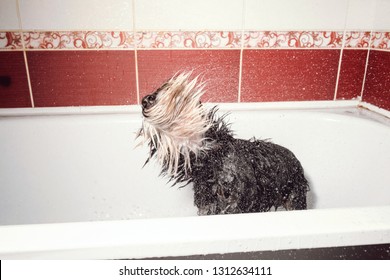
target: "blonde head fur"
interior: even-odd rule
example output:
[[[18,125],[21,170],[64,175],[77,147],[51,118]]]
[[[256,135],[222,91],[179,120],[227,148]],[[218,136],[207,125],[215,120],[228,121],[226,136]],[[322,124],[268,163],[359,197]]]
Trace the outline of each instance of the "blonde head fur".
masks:
[[[209,111],[202,106],[200,99],[204,92],[204,83],[198,83],[198,77],[191,80],[190,77],[191,73],[182,73],[176,75],[158,89],[154,94],[153,106],[143,106],[143,125],[138,136],[143,136],[144,142],[148,140],[151,150],[151,155],[155,154],[158,162],[165,167],[166,171],[169,176],[173,176],[177,175],[179,167],[187,174],[191,169],[190,157],[192,152],[196,156],[210,148],[205,143],[204,135],[211,125],[208,114]]]

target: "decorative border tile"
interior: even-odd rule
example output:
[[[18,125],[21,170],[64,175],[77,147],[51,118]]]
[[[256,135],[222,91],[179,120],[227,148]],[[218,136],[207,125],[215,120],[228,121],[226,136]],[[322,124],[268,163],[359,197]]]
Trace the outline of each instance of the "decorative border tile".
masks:
[[[112,31],[114,32],[94,31],[81,31],[49,32],[31,32],[23,32],[25,43],[27,49],[93,49],[110,48],[114,49],[118,48],[125,49],[134,49],[134,37],[132,32],[120,32]]]
[[[19,32],[0,32],[0,50],[3,49],[13,49],[11,50],[21,49],[23,48],[22,43],[21,36]]]
[[[186,49],[215,48],[219,49],[230,48],[241,48],[241,32],[227,32],[205,31],[195,32],[197,31],[175,31],[173,32],[137,32],[136,36],[137,44],[137,48],[181,48]]]
[[[343,47],[343,32],[331,31],[247,31],[243,32],[227,31],[190,31],[156,32],[150,31],[142,32],[108,31],[25,31],[23,37],[26,49],[64,50],[69,49],[132,49],[136,47],[140,49],[242,49],[251,49],[255,48],[264,49],[274,48],[289,49],[303,48],[308,49],[331,49]],[[379,32],[347,31],[345,35],[344,48],[369,48],[390,50],[390,32]],[[19,50],[24,49],[20,32],[0,32],[0,50]]]
[[[371,32],[353,31],[347,31],[345,35],[345,45],[344,43],[345,48],[367,48],[369,47],[370,41]]]
[[[244,48],[341,48],[342,44],[343,32],[325,31],[288,31],[284,32],[276,31],[249,31],[244,33]]]
[[[379,49],[390,50],[390,32],[373,32],[372,34],[372,38],[371,47],[377,49]]]

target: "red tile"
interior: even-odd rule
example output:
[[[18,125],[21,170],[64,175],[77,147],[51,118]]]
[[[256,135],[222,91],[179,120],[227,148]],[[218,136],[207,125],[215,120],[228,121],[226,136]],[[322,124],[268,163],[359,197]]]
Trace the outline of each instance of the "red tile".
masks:
[[[361,95],[362,86],[364,78],[365,67],[368,50],[349,50],[345,49],[343,52],[339,80],[337,95],[337,99],[352,99],[357,97]]]
[[[137,102],[136,93],[136,87],[134,51],[30,51],[27,54],[34,101],[35,105],[39,107],[52,106],[82,106],[105,105],[121,105],[134,104]]]
[[[363,101],[367,102],[387,110],[390,110],[390,52],[386,51],[380,51],[372,50],[369,55],[369,59],[363,96]]]
[[[139,83],[141,97],[154,91],[164,82],[178,72],[193,70],[194,75],[201,74],[203,80],[207,81],[206,92],[202,98],[203,102],[237,102],[238,94],[239,66],[240,54],[240,50],[139,50],[138,55]]]
[[[333,100],[340,53],[340,50],[300,50],[243,50],[243,59],[241,101],[245,102],[278,101],[324,100]]]
[[[0,53],[0,108],[31,107],[31,103],[29,91],[26,71],[24,59],[23,52],[19,51],[5,51]]]

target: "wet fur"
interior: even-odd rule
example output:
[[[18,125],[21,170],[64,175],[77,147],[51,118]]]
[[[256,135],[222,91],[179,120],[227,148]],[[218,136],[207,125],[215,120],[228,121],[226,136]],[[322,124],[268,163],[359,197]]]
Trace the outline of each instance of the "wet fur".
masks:
[[[263,212],[282,207],[288,210],[301,210],[307,208],[306,197],[309,187],[301,164],[291,151],[279,145],[266,141],[253,139],[249,140],[236,139],[224,117],[217,117],[217,107],[207,110],[200,104],[200,98],[203,93],[203,87],[198,84],[196,80],[189,80],[189,73],[175,76],[154,93],[157,97],[154,105],[147,109],[143,108],[144,122],[139,134],[148,142],[150,149],[149,159],[155,156],[162,166],[162,174],[169,177],[174,184],[186,185],[193,182],[194,200],[199,215]],[[195,117],[196,121],[190,127],[186,121],[177,122],[177,118]],[[188,132],[181,138],[180,134],[172,134],[172,130],[176,132],[189,127],[195,132]],[[188,106],[187,110],[181,109],[176,111],[175,106]],[[186,115],[180,115],[180,111],[187,111]],[[162,123],[156,125],[156,118]],[[159,112],[158,118],[154,113]]]

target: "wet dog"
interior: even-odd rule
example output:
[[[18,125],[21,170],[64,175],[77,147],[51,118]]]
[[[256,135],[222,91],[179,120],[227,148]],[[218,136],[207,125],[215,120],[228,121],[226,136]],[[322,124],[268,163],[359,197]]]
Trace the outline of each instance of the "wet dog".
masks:
[[[138,134],[149,145],[150,154],[145,164],[153,157],[162,165],[162,175],[168,176],[175,183],[186,184],[193,183],[194,201],[200,215],[263,212],[282,207],[288,210],[302,210],[307,208],[306,197],[309,187],[299,160],[286,148],[268,141],[254,139],[244,140],[235,138],[224,116],[217,117],[217,107],[208,109],[199,101],[204,92],[204,83],[197,83],[197,78],[191,79],[189,73],[181,73],[173,77],[153,93],[145,96],[142,100],[143,125]]]

